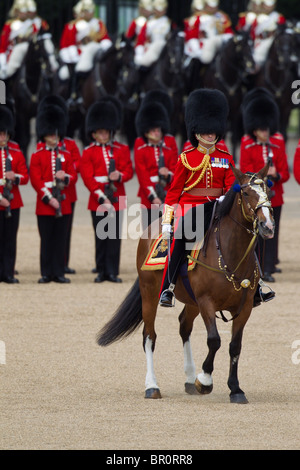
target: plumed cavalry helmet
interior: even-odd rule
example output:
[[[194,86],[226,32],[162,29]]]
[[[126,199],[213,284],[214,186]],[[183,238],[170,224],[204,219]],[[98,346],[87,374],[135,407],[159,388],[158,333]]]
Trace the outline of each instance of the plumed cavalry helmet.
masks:
[[[170,127],[170,123],[168,113],[164,106],[158,102],[147,102],[149,103],[142,104],[139,109],[136,116],[135,123],[137,134],[139,136],[145,137],[145,135],[149,130],[153,128],[160,127],[163,134],[169,133]]]
[[[198,147],[198,141],[195,136],[195,134],[206,134],[215,133],[218,139],[219,140],[223,138],[226,131],[227,120],[229,109],[228,101],[225,96],[221,91],[214,89],[197,89],[190,94],[186,103],[185,116],[185,120],[188,138],[194,147]]]
[[[66,132],[67,122],[64,111],[57,105],[49,105],[42,108],[38,113],[36,119],[36,132],[38,140],[42,140],[46,135],[50,135],[57,134],[60,139],[64,139]]]
[[[159,89],[152,89],[154,90],[149,90],[144,97],[142,101],[142,105],[144,105],[148,103],[158,102],[164,106],[167,111],[170,120],[173,110],[173,102],[171,98],[167,92],[163,90]]]
[[[269,129],[271,135],[277,132],[279,127],[279,109],[272,94],[266,89],[262,87],[258,87],[253,89],[245,95],[242,105],[242,112],[244,129],[245,133],[249,134],[253,137],[253,132],[258,129]]]
[[[14,136],[14,131],[15,125],[14,116],[12,111],[7,105],[1,104],[0,107],[0,131],[3,132],[7,132],[10,137]]]
[[[153,0],[153,6],[154,10],[160,11],[161,12],[167,9],[168,7],[168,1],[166,0]]]
[[[152,11],[153,9],[152,0],[139,0],[138,6],[141,8],[143,8],[149,11]]]
[[[85,124],[87,137],[92,141],[92,133],[100,129],[105,129],[114,132],[117,130],[120,120],[119,112],[115,104],[109,101],[105,102],[100,100],[92,104],[88,110]]]
[[[204,9],[204,7],[205,1],[203,0],[193,0],[191,6],[191,10],[194,11],[200,11]]]

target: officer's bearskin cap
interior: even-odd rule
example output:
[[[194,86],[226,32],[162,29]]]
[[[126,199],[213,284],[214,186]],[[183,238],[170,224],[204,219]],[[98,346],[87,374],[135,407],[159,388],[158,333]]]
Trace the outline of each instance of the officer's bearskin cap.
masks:
[[[163,90],[159,89],[154,89],[148,91],[142,101],[142,105],[149,103],[158,102],[162,104],[166,109],[168,113],[169,118],[171,118],[171,115],[173,111],[173,102],[171,98],[167,92]]]
[[[185,120],[188,138],[194,147],[198,147],[198,141],[195,136],[195,134],[205,134],[216,133],[218,140],[222,139],[226,131],[226,126],[229,109],[228,102],[225,96],[221,91],[214,89],[196,89],[189,96],[186,104],[185,115]]]
[[[11,109],[6,105],[1,103],[0,108],[0,131],[5,132],[7,132],[11,139],[12,136],[13,138],[15,126],[14,115]]]
[[[61,139],[65,138],[67,124],[65,114],[59,106],[55,105],[49,105],[41,109],[36,118],[36,132],[38,140],[42,140],[47,135],[52,135],[57,133],[58,137]]]
[[[243,123],[245,132],[253,137],[253,132],[257,129],[269,129],[271,135],[278,131],[279,123],[279,109],[272,94],[267,90],[261,87],[258,87],[245,95],[242,106]]]
[[[157,102],[153,102],[151,103],[147,103],[141,106],[138,111],[136,116],[135,123],[136,129],[138,136],[144,137],[149,130],[153,128],[160,127],[164,135],[170,131],[170,124],[169,117],[167,111],[163,105]]]
[[[68,108],[65,100],[62,96],[58,95],[49,95],[42,98],[42,100],[38,103],[38,107],[37,112],[38,114],[41,110],[47,106],[51,106],[53,105],[58,106],[62,109],[65,114],[66,118],[68,118]]]
[[[91,134],[99,129],[105,129],[114,132],[118,127],[120,120],[118,110],[116,106],[112,102],[108,101],[98,101],[91,105],[87,113],[85,126],[86,128],[86,134],[88,138],[92,140],[92,136]]]
[[[122,125],[123,121],[123,106],[119,99],[112,95],[105,95],[107,96],[103,96],[99,101],[101,103],[111,103],[117,108],[118,114],[119,119],[117,125],[116,124],[116,129],[120,129]]]

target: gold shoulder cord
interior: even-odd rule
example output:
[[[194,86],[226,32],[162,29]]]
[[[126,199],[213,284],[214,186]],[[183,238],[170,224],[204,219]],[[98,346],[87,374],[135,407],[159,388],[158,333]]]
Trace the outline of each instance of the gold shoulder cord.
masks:
[[[197,179],[194,183],[189,186],[184,188],[183,190],[185,191],[189,191],[199,183],[203,177],[207,169],[211,169],[210,157],[209,154],[206,154],[203,159],[201,163],[196,167],[191,167],[188,162],[186,156],[185,152],[181,153],[181,158],[182,164],[193,173],[191,175],[186,182],[187,183],[189,182],[196,172],[202,170],[199,177]]]

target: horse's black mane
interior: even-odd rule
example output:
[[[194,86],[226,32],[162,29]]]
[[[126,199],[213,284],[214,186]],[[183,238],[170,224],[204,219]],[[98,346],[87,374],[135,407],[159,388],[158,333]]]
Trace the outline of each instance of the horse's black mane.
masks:
[[[230,189],[226,194],[225,197],[221,203],[217,204],[216,212],[215,214],[217,218],[222,218],[227,215],[230,211],[232,207],[236,195],[236,191],[232,188],[238,183],[237,180],[236,180]]]

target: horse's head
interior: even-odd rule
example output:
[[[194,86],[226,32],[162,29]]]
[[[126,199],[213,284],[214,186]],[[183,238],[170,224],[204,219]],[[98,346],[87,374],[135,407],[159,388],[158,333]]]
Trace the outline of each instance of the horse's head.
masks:
[[[243,216],[248,222],[253,223],[253,227],[258,230],[259,234],[266,239],[272,238],[274,235],[275,224],[270,199],[269,200],[270,190],[267,181],[267,176],[269,165],[268,163],[259,173],[248,173],[244,174],[236,168],[232,168],[238,182],[233,189],[241,194],[240,195],[239,202],[241,206]]]
[[[246,75],[255,73],[255,62],[253,56],[253,41],[250,36],[248,32],[239,32],[238,34],[234,35],[232,39],[231,38],[233,53],[236,61],[236,65],[241,68]]]
[[[299,50],[296,43],[295,37],[295,33],[293,29],[282,24],[278,29],[276,33],[271,47],[269,51],[268,58],[271,62],[273,61],[276,65],[278,70],[284,70],[291,67],[295,58],[295,56],[299,58]]]

